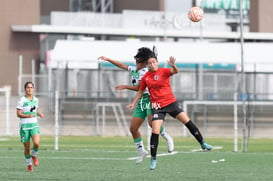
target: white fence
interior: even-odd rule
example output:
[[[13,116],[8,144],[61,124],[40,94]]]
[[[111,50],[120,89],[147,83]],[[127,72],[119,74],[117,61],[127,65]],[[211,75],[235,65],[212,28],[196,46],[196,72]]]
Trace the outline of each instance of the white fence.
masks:
[[[4,117],[4,118],[1,119],[0,126],[2,128],[4,128],[4,130],[0,131],[0,134],[3,135],[10,135],[11,131],[10,133],[10,101],[11,87],[7,86],[6,87],[0,88],[0,98],[4,100],[1,101],[1,107],[3,108],[0,108],[1,112],[0,115]]]

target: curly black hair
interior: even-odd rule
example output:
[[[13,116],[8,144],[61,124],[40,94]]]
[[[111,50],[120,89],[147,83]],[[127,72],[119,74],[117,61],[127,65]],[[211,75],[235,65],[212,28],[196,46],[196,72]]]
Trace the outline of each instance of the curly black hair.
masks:
[[[136,63],[148,62],[147,61],[148,59],[152,57],[155,58],[157,58],[154,53],[150,48],[144,47],[140,47],[142,48],[139,48],[137,53],[134,57],[136,61]]]

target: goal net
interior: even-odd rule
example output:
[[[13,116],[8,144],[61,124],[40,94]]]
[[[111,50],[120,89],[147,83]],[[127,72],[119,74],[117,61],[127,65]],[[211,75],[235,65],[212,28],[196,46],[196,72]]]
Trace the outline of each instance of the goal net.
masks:
[[[249,127],[253,127],[255,121],[253,120],[256,120],[256,125],[257,125],[259,121],[259,124],[269,125],[267,124],[272,122],[273,121],[265,123],[266,117],[272,118],[271,117],[273,102],[271,101],[249,101],[245,102],[241,101],[235,101],[184,101],[183,104],[184,111],[188,114],[190,114],[190,112],[194,111],[194,106],[200,106],[204,109],[201,110],[206,114],[203,115],[207,115],[208,111],[212,111],[212,106],[213,108],[218,110],[222,107],[224,109],[221,109],[222,113],[229,111],[229,116],[230,116],[231,120],[233,120],[233,129],[234,147],[234,151],[237,152],[238,150],[238,144],[240,129],[239,131],[240,125],[240,120],[239,122],[240,117],[242,114],[242,109],[243,104],[246,104],[247,108],[248,125]],[[184,127],[183,133],[185,137],[186,136],[188,135],[187,129]],[[204,122],[207,121],[208,117],[204,116]],[[250,128],[248,131],[248,135],[250,135],[249,130],[250,132]],[[230,111],[234,112],[232,113],[230,115]],[[223,113],[223,117],[225,116]]]

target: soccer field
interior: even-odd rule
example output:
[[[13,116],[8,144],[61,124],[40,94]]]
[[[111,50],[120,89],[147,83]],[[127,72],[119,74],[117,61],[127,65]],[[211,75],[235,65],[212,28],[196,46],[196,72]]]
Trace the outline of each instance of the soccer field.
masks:
[[[136,165],[135,162],[136,151],[131,137],[60,137],[60,151],[54,151],[54,138],[41,136],[41,146],[39,152],[39,156],[40,166],[34,168],[34,172],[27,172],[23,152],[23,147],[18,137],[0,137],[1,181],[11,181],[15,180],[22,181],[36,180],[67,181],[106,181],[110,180],[119,181],[127,181],[132,180],[149,181],[153,180],[160,181],[166,180],[175,181],[180,180],[201,181],[215,181],[236,180],[241,181],[245,180],[249,181],[253,180],[272,180],[273,176],[272,170],[273,166],[272,157],[273,159],[273,139],[250,139],[249,142],[248,152],[244,153],[243,152],[233,153],[233,139],[210,138],[206,141],[215,146],[214,150],[207,152],[200,151],[200,147],[193,138],[174,138],[175,144],[175,151],[171,154],[167,153],[166,143],[161,138],[158,150],[157,166],[156,170],[151,171],[149,168],[149,157],[144,160],[141,164]]]

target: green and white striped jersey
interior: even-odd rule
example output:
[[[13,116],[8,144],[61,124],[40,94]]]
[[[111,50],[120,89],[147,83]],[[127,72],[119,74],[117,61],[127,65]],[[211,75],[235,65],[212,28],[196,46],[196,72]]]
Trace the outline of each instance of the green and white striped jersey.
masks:
[[[136,70],[136,66],[128,66],[128,70],[131,76],[131,83],[134,87],[135,86],[139,85],[139,82],[148,70],[148,68],[144,67],[146,68],[141,69],[138,71]],[[149,94],[147,87],[144,92],[144,93],[148,93]]]
[[[16,108],[22,110],[23,114],[29,115],[30,114],[34,114],[34,117],[30,118],[20,118],[20,128],[25,129],[31,129],[37,127],[38,127],[37,110],[38,110],[39,100],[34,95],[32,99],[33,100],[26,99],[28,98],[24,96],[22,97],[21,97]]]

